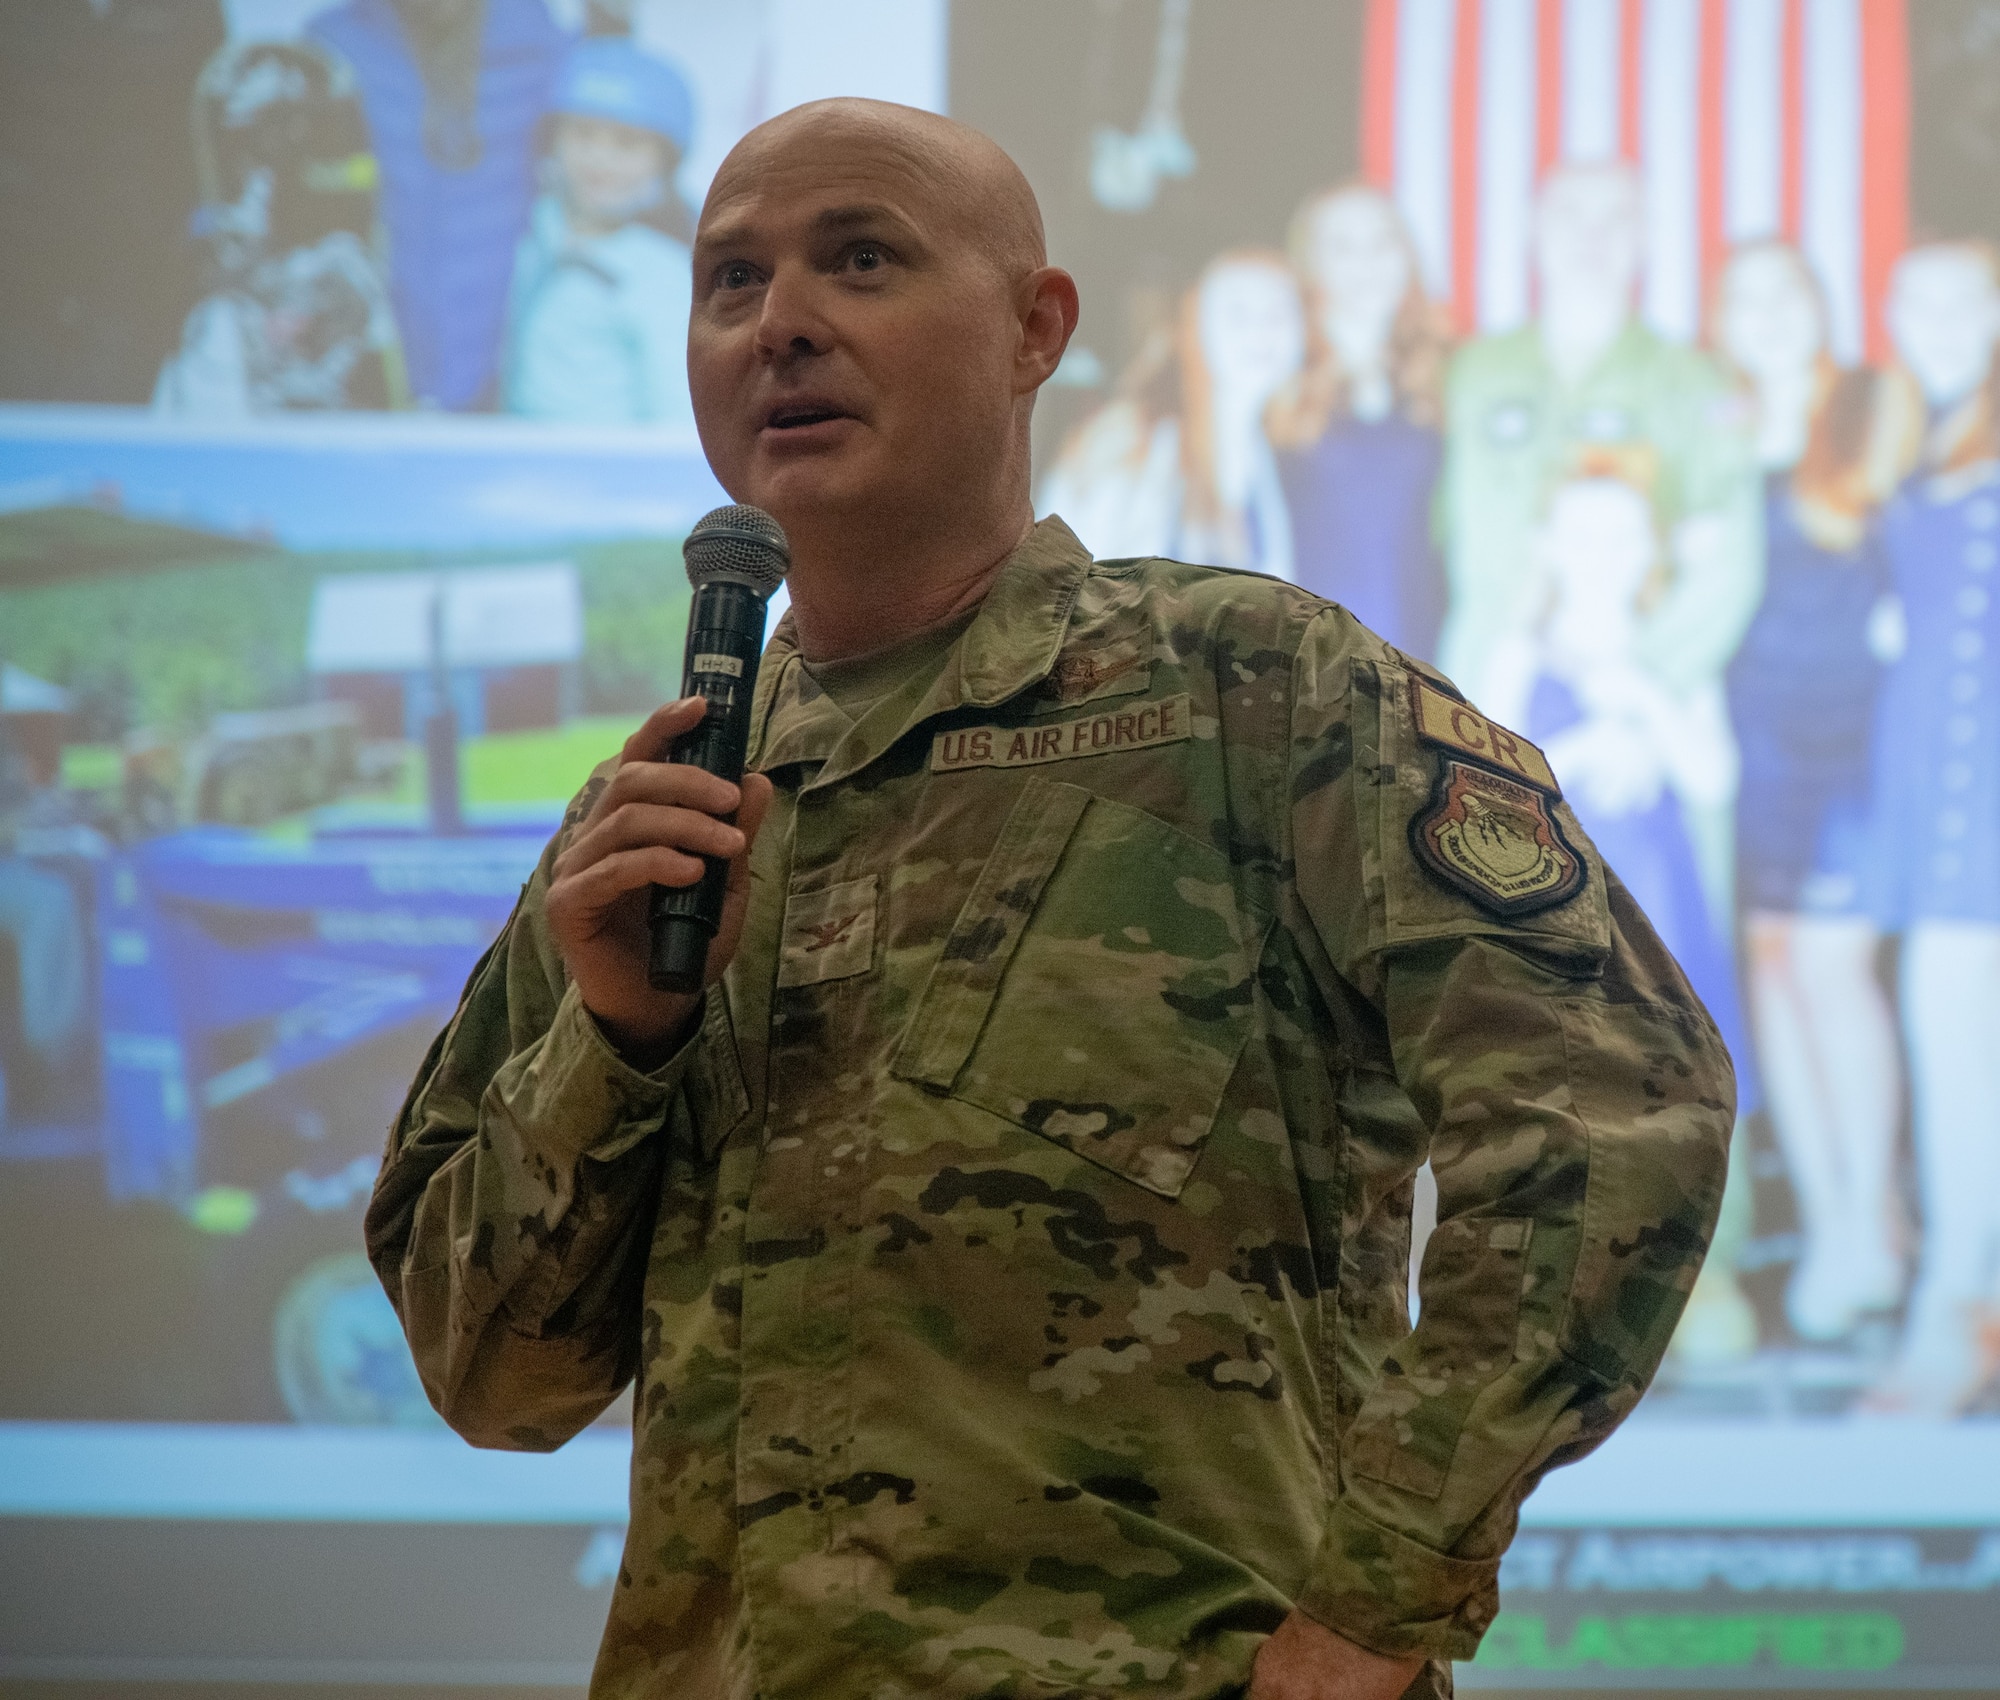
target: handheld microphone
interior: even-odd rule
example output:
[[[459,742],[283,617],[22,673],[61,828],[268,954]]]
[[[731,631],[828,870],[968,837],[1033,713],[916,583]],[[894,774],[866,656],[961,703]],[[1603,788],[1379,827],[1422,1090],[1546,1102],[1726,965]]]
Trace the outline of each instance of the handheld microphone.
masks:
[[[682,694],[706,699],[704,720],[673,741],[667,759],[696,766],[736,784],[741,780],[750,728],[752,702],[764,639],[768,599],[782,581],[791,561],[785,532],[769,514],[753,506],[735,505],[715,509],[695,524],[682,549],[693,594],[687,635]],[[708,951],[721,922],[728,877],[727,859],[705,856],[703,878],[689,887],[652,886],[649,895],[649,983],[659,991],[699,993],[705,981]]]

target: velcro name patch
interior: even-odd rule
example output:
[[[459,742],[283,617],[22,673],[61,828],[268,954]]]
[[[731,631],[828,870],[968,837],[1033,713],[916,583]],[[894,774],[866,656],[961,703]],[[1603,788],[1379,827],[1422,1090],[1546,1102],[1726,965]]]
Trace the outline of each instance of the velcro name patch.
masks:
[[[816,891],[788,893],[777,981],[779,987],[804,986],[869,972],[873,963],[874,930],[878,896],[878,878],[873,874]]]
[[[1416,729],[1421,739],[1456,751],[1555,797],[1562,793],[1546,757],[1534,744],[1490,720],[1469,705],[1456,700],[1419,677],[1412,680]]]
[[[1191,696],[1184,693],[1160,701],[1144,702],[1053,723],[1018,727],[990,725],[944,731],[934,737],[930,763],[932,773],[978,768],[1017,767],[1182,742],[1192,736]]]

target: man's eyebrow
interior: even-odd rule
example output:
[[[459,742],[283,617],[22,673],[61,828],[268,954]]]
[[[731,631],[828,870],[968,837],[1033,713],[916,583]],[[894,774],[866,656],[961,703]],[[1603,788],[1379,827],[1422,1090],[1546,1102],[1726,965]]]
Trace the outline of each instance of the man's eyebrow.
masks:
[[[813,216],[812,224],[816,233],[837,235],[845,232],[872,227],[892,226],[910,235],[916,234],[914,225],[908,218],[891,206],[883,203],[859,203],[827,209]]]
[[[813,215],[810,225],[815,235],[832,236],[870,228],[892,227],[908,238],[915,238],[918,232],[911,220],[888,204],[870,202],[845,205],[826,209]],[[755,227],[746,221],[734,220],[697,231],[695,247],[705,251],[738,246],[751,239]]]

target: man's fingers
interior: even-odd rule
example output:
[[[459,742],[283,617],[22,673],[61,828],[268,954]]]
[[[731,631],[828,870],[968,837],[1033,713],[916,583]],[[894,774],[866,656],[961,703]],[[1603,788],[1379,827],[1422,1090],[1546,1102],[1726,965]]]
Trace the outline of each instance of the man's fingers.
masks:
[[[690,854],[732,858],[741,852],[746,841],[741,829],[702,811],[669,805],[626,803],[592,824],[557,859],[553,871],[558,879],[574,874],[616,851],[662,846]]]
[[[761,773],[750,773],[745,775],[741,788],[741,800],[738,812],[738,822],[747,843],[753,841],[769,809],[774,796],[774,787],[770,779]]]
[[[712,816],[727,815],[740,806],[740,788],[697,767],[678,763],[631,761],[620,767],[609,780],[586,819],[590,828],[626,806],[636,804],[675,806]]]
[[[706,711],[706,703],[701,697],[686,697],[667,703],[656,709],[626,741],[621,752],[620,763],[664,761],[670,741],[697,725]]]
[[[677,887],[690,886],[701,878],[705,865],[701,858],[660,844],[614,852],[559,878],[550,888],[547,902],[552,913],[568,910],[579,916],[600,913],[631,892],[656,884]]]

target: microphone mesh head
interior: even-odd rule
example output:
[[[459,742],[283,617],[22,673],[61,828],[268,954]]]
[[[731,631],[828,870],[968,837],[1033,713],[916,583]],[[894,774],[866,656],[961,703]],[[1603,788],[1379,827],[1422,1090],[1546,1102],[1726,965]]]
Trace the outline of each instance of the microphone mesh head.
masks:
[[[761,595],[768,596],[779,586],[790,566],[789,544],[781,527],[771,515],[752,505],[729,505],[712,510],[694,525],[682,549],[690,582],[697,587],[719,575],[747,579]]]

